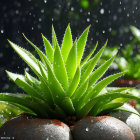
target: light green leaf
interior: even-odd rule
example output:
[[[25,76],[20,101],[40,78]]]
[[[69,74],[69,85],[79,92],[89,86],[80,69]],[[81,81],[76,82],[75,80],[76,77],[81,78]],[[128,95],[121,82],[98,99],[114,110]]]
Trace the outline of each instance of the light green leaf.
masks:
[[[87,57],[81,62],[80,66],[83,66],[90,58],[95,51],[98,45],[98,40],[96,44],[94,47]]]
[[[130,26],[130,28],[134,36],[140,41],[140,30],[137,28],[133,26]]]
[[[56,103],[60,103],[61,102],[60,98],[61,99],[65,97],[65,95],[64,91],[61,85],[55,76],[54,72],[53,71],[49,66],[48,64],[47,68],[48,72],[48,81],[49,89],[50,87],[52,94],[53,92],[53,98],[54,98]]]
[[[113,102],[106,104],[99,110],[101,111],[97,111],[101,114],[105,114],[110,113],[110,111],[115,109],[118,108],[124,104],[124,102],[117,102],[113,103],[115,102],[111,103]],[[126,101],[125,100],[125,102],[126,102]],[[92,114],[92,111],[91,112]]]
[[[107,41],[104,46],[103,46],[101,50],[100,48],[100,50],[92,59],[89,65],[81,77],[81,82],[86,81],[84,80],[88,80],[87,79],[91,73],[97,63],[101,56],[103,51],[107,44]]]
[[[77,56],[76,45],[77,45],[75,40],[73,47],[71,49],[66,62],[66,67],[68,78],[70,84],[72,80],[76,71],[77,66],[76,61],[76,54]]]
[[[9,42],[12,47],[23,60],[28,64],[35,73],[35,74],[39,75],[37,74],[40,74],[40,72],[39,68],[37,64],[37,59],[28,51],[22,48],[15,44],[10,41]]]
[[[72,47],[73,41],[72,43],[72,38],[70,26],[68,24],[68,26],[65,32],[62,44],[61,49],[61,51],[64,62],[66,62],[67,58]]]
[[[76,107],[77,101],[81,100],[80,99],[86,91],[88,87],[89,79],[88,79],[84,82],[82,82],[84,83],[80,85],[71,97],[73,103]]]
[[[119,77],[125,74],[125,72],[120,72],[122,73],[119,73],[109,76],[106,78],[105,78],[96,84],[92,89],[92,90],[89,91],[91,92],[86,92],[80,101],[79,100],[78,106],[82,107],[82,106],[88,102],[89,100],[90,98],[90,100],[97,96],[102,90],[104,88],[113,81]]]
[[[139,101],[140,101],[140,98],[139,97],[128,94],[118,93],[113,93],[109,94],[103,94],[96,97],[91,100],[81,108],[80,108],[78,112],[81,112],[76,115],[79,115],[78,118],[82,118],[86,116],[90,111],[90,114],[88,115],[96,116],[98,111],[97,111],[100,106],[97,106],[95,107],[96,102],[98,105],[98,103],[102,103],[102,106],[108,102],[112,101],[113,100],[118,98],[129,99],[133,99]],[[85,113],[84,111],[85,109]]]
[[[40,88],[41,82],[36,79],[36,78],[32,76],[25,70],[25,75],[27,79],[27,82],[31,85],[37,90],[40,92],[41,92],[41,86]]]
[[[114,60],[116,56],[117,55],[114,56],[107,61],[103,64],[91,74],[89,79],[90,83],[89,81],[89,87],[94,85],[95,84],[98,79],[99,81],[99,77],[100,79],[101,77],[107,70]]]
[[[55,31],[53,25],[52,26],[52,42],[54,50],[55,50],[56,46],[57,44],[58,46],[58,44]]]
[[[34,47],[40,57],[41,61],[42,59],[43,64],[45,64],[45,65],[49,64],[51,67],[51,63],[50,62],[43,52],[39,49],[38,48],[37,46],[32,43],[28,38],[27,40],[27,38],[23,33],[24,38],[28,41],[30,45]],[[46,64],[46,63],[47,63],[48,64]]]
[[[129,107],[129,105],[125,104],[122,106],[114,109],[114,111],[118,111],[119,110],[124,111],[138,115],[140,118],[140,114],[134,109]]]
[[[40,116],[45,117],[49,118],[48,117],[48,114],[51,114],[52,116],[52,112],[49,106],[44,101],[34,97],[28,96],[30,95],[19,94],[5,93],[1,93],[0,96],[0,101],[7,101],[12,103],[16,103],[26,107],[30,109],[34,112]]]
[[[77,45],[77,65],[79,65],[82,57],[83,55],[84,50],[86,43],[89,30],[90,26],[88,27],[87,27],[78,40]]]
[[[32,96],[34,96],[38,98],[43,99],[41,96],[41,95],[38,94],[38,92],[36,92],[36,90],[30,85],[25,81],[27,80],[25,76],[17,74],[16,74],[6,71],[8,76],[9,76],[10,79],[14,82],[20,87],[27,93]]]
[[[54,53],[54,59],[53,66],[54,72],[58,80],[61,84],[65,91],[68,87],[68,79],[65,65],[62,57],[60,49],[57,43]]]
[[[71,97],[75,91],[79,83],[80,79],[80,67],[78,67],[75,74],[71,84],[70,85],[68,89],[67,94],[70,98]]]
[[[52,64],[53,61],[53,56],[54,54],[53,49],[50,43],[44,35],[42,33],[42,36],[45,48],[47,57]]]
[[[84,118],[84,117],[88,115],[88,114],[92,108],[96,103],[98,100],[92,100],[92,102],[88,102],[84,107],[79,110],[77,110],[76,115],[78,119]]]

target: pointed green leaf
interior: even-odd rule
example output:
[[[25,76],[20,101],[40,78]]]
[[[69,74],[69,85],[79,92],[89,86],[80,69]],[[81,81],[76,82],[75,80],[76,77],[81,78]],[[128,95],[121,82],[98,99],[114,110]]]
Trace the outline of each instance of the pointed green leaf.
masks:
[[[30,45],[34,47],[40,57],[40,58],[45,65],[46,65],[46,63],[50,65],[51,67],[51,64],[47,57],[45,55],[39,48],[38,50],[38,47],[32,43],[28,38],[27,40],[27,38],[23,33],[24,38],[28,41]]]
[[[115,99],[120,98],[129,99],[133,99],[139,101],[140,101],[140,98],[139,97],[128,94],[118,93],[112,93],[110,94],[103,94],[96,97],[91,100],[81,108],[79,108],[79,112],[81,112],[79,118],[86,116],[90,112],[89,116],[90,115],[95,116],[98,114],[94,112],[96,111],[94,110],[99,110],[97,109],[101,107],[99,105],[98,108],[96,107],[95,106],[96,103],[102,103],[102,106],[108,102],[109,102]],[[86,112],[83,111],[86,110]],[[92,112],[91,110],[92,108]]]
[[[130,108],[129,105],[125,104],[124,105],[115,109],[114,110],[114,111],[118,111],[119,110],[124,111],[138,115],[140,117],[139,111],[138,113],[136,110],[137,109]]]
[[[82,57],[83,55],[84,50],[86,43],[89,30],[90,26],[88,27],[87,27],[78,40],[77,45],[77,65],[79,65]]]
[[[112,110],[116,109],[120,107],[125,103],[123,102],[117,102],[113,103],[115,102],[111,103],[113,102],[106,104],[102,107],[104,108],[101,108],[99,113],[104,114],[110,113],[110,110]],[[125,100],[125,102],[126,102],[126,101]],[[92,112],[91,111],[91,113],[92,113]]]
[[[96,44],[94,47],[87,57],[81,62],[80,66],[82,66],[88,61],[95,51],[98,45],[98,40]]]
[[[64,62],[66,62],[67,58],[72,47],[72,42],[73,44],[72,39],[71,30],[69,24],[65,32],[62,44],[61,49],[61,51]]]
[[[108,78],[105,78],[96,84],[93,88],[91,92],[91,96],[92,98],[98,95],[102,89],[112,82],[113,81],[118,78],[125,74],[127,72],[121,72],[116,74],[106,77]]]
[[[47,70],[45,70],[43,65],[39,60],[38,62],[38,66],[39,66],[42,77],[46,80],[44,81],[48,81],[48,75]]]
[[[70,85],[68,89],[67,94],[70,98],[72,95],[75,91],[79,83],[80,79],[80,67],[78,67],[75,74],[71,84]]]
[[[68,78],[70,84],[72,80],[76,71],[77,66],[76,61],[76,57],[77,53],[76,48],[76,41],[75,41],[73,46],[72,49],[71,49],[66,62],[66,67]]]
[[[36,79],[36,78],[32,76],[25,70],[25,75],[27,79],[27,82],[31,85],[37,90],[40,92],[41,90],[41,86],[40,88],[41,82]]]
[[[45,36],[42,35],[43,40],[46,52],[47,57],[52,64],[53,61],[53,56],[54,54],[53,49],[50,43]]]
[[[88,115],[88,114],[92,108],[96,103],[98,100],[93,100],[92,102],[88,102],[82,109],[77,111],[76,113],[78,113],[76,115],[78,119],[84,118],[84,117]]]
[[[60,49],[57,43],[54,53],[54,59],[53,66],[54,72],[58,80],[61,84],[65,91],[68,87],[68,79],[65,65],[63,61],[63,60]]]
[[[40,74],[40,72],[39,68],[36,62],[37,62],[37,59],[28,51],[22,48],[15,44],[10,41],[9,42],[12,47],[23,60],[28,64],[35,73],[35,74],[39,74],[38,73]]]
[[[65,94],[63,89],[61,85],[55,76],[54,72],[53,71],[49,66],[48,64],[47,68],[48,72],[48,83],[51,90],[54,95],[53,96],[58,102],[62,102],[58,99],[61,98],[65,97]]]
[[[34,112],[40,116],[44,117],[48,117],[48,114],[51,114],[51,110],[49,106],[44,101],[34,97],[28,96],[30,95],[19,94],[5,93],[1,93],[0,96],[0,101],[6,101],[19,104],[24,106],[30,109]]]
[[[110,66],[114,60],[116,56],[117,55],[114,56],[107,61],[103,64],[91,74],[89,79],[90,83],[89,82],[89,87],[94,85],[97,81],[97,79],[98,81],[100,77],[101,79],[101,77],[107,70]]]
[[[38,98],[43,99],[41,96],[41,95],[38,94],[38,92],[36,92],[36,90],[30,85],[26,82],[26,77],[22,75],[16,74],[6,71],[8,76],[9,76],[10,79],[14,82],[20,87],[27,93],[32,96],[34,96]]]
[[[77,106],[82,106],[83,105],[89,101],[89,99],[92,99],[98,95],[102,90],[104,88],[113,81],[121,76],[125,74],[125,72],[120,72],[122,73],[118,73],[107,77],[102,80],[95,85],[90,92],[86,92],[82,98],[79,102],[78,104],[80,104]]]
[[[65,112],[66,112],[71,115],[74,115],[75,111],[73,104],[70,98],[69,97],[65,97],[64,100],[63,100],[61,105]]]
[[[101,56],[103,51],[107,44],[107,41],[104,46],[103,46],[101,50],[100,48],[100,50],[92,59],[89,65],[81,77],[81,82],[86,81],[84,80],[88,80],[87,79],[92,71],[93,71],[94,68]]]
[[[82,82],[84,83],[80,85],[71,97],[73,104],[75,105],[78,103],[76,102],[80,100],[80,99],[86,91],[88,87],[89,79],[88,79],[84,82]]]
[[[55,50],[56,45],[58,45],[56,34],[54,28],[52,24],[52,42],[54,50]]]

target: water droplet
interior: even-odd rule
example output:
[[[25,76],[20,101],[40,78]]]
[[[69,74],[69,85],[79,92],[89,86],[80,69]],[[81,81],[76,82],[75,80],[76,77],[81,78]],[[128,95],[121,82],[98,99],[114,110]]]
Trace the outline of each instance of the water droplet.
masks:
[[[74,11],[74,7],[71,7],[71,11]]]
[[[131,14],[127,13],[127,17],[131,16],[129,15]]]
[[[87,129],[86,127],[86,131],[89,131],[88,127]]]
[[[88,12],[88,15],[90,15],[90,12]]]
[[[47,0],[44,0],[44,3],[47,3]]]
[[[24,69],[28,72],[29,72],[29,68],[27,67]]]
[[[101,9],[100,12],[102,14],[104,14],[104,9]]]
[[[0,53],[0,58],[3,57],[3,53]]]
[[[41,18],[38,19],[40,23],[42,20]]]
[[[90,22],[90,18],[87,18],[87,22]]]
[[[41,9],[41,13],[44,13],[44,9]]]
[[[102,32],[104,35],[105,31],[105,30],[103,30]]]
[[[1,31],[2,35],[4,32],[4,30],[2,28]]]
[[[92,123],[95,121],[92,119],[91,122]]]

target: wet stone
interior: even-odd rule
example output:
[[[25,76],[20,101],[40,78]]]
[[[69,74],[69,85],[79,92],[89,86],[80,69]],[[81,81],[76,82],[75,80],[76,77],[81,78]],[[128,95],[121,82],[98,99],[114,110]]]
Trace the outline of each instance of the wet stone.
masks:
[[[72,139],[69,127],[65,124],[62,122],[58,120],[54,120],[44,119],[35,118],[28,116],[22,115],[9,121],[4,124],[0,129],[0,137],[3,138],[8,138],[13,139],[13,138],[17,140],[72,140]]]
[[[107,116],[103,116],[99,117],[87,117],[83,119],[76,123],[72,129],[72,133],[73,137],[74,140],[135,140],[134,135],[129,127],[123,122],[113,117]]]

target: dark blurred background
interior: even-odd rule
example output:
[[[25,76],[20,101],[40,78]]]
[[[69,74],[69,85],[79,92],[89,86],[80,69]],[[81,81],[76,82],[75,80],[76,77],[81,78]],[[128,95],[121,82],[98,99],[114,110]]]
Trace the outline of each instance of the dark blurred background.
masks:
[[[5,92],[15,92],[18,88],[10,81],[6,75],[5,70],[7,70],[18,73],[24,73],[24,68],[30,71],[28,67],[11,48],[6,39],[8,39],[33,52],[34,53],[33,48],[27,44],[23,37],[22,38],[22,33],[25,33],[26,36],[38,46],[43,49],[41,34],[42,33],[51,41],[51,28],[52,24],[54,25],[59,43],[61,43],[65,29],[69,22],[71,27],[73,35],[73,39],[81,34],[86,27],[91,24],[91,27],[88,39],[87,47],[85,53],[89,52],[98,39],[99,43],[99,48],[103,45],[106,40],[109,39],[109,45],[111,46],[118,45],[122,47],[133,39],[133,37],[129,29],[129,25],[133,25],[140,29],[140,0],[0,0],[0,91]]]

